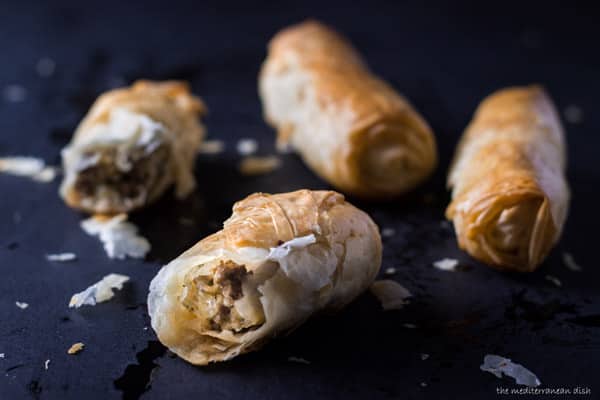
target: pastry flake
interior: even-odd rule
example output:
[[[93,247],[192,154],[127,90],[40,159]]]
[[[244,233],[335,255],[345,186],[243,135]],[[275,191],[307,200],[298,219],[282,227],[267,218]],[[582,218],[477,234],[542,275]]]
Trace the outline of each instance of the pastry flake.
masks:
[[[371,285],[370,290],[379,300],[383,309],[386,310],[395,310],[403,308],[408,303],[407,299],[413,296],[410,291],[395,281],[391,280],[378,280]]]
[[[125,282],[129,281],[129,277],[125,275],[117,274],[112,273],[112,274],[107,275],[101,280],[79,293],[73,295],[69,303],[69,308],[78,308],[84,305],[89,305],[93,306],[99,303],[107,301],[114,297],[114,293],[113,289],[117,290],[121,290]]]
[[[21,156],[15,156],[13,157],[4,157],[0,158],[0,172],[17,176],[29,177],[36,181],[45,183],[53,181],[56,175],[56,168],[51,166],[46,166],[45,162],[41,159],[33,157]]]
[[[151,248],[149,241],[138,234],[138,228],[132,223],[127,221],[127,214],[120,214],[112,217],[102,216],[94,216],[81,222],[82,229],[90,236],[98,236],[102,243],[109,258],[124,259],[127,257],[136,258],[144,258]]]

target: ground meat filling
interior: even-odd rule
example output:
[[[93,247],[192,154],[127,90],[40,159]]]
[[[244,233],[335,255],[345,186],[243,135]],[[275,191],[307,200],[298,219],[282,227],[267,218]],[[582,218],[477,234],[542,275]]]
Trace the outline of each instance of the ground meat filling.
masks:
[[[238,265],[230,261],[222,262],[217,268],[214,279],[216,284],[220,286],[223,290],[224,295],[229,297],[234,300],[238,300],[243,296],[242,287],[242,281],[248,273],[244,265]]]
[[[100,188],[111,190],[120,199],[134,201],[138,200],[143,202],[154,184],[160,182],[166,173],[169,154],[167,144],[161,144],[149,154],[145,148],[138,147],[131,150],[127,155],[126,162],[130,167],[126,171],[119,167],[117,160],[117,149],[112,146],[84,153],[82,160],[100,156],[98,162],[91,166],[79,172],[75,184],[75,189],[82,197],[95,199],[99,194]]]
[[[184,294],[180,300],[182,305],[191,312],[195,313],[205,329],[215,331],[229,330],[238,333],[244,332],[263,322],[246,319],[236,310],[234,303],[244,297],[243,284],[252,273],[248,271],[244,265],[237,264],[231,261],[222,261],[214,268],[212,276],[201,275],[186,281]]]

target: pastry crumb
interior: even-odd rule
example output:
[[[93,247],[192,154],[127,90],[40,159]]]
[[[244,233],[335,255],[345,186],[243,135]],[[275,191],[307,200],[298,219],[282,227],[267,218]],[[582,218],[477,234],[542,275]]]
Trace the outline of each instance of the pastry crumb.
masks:
[[[129,281],[129,276],[114,273],[107,275],[101,280],[79,293],[73,295],[69,303],[69,308],[73,307],[78,308],[84,305],[89,305],[93,306],[99,303],[107,301],[114,297],[113,289],[121,290],[125,282]]]
[[[384,272],[387,275],[392,275],[396,274],[397,271],[396,268],[392,267],[388,268],[386,268]]]
[[[421,353],[421,360],[424,361],[428,359],[429,358],[429,354],[425,353]]]
[[[386,310],[395,310],[403,308],[404,305],[408,304],[407,299],[413,295],[408,290],[398,283],[392,280],[378,280],[371,285],[370,290],[379,300],[383,309]]]
[[[46,370],[48,370],[49,366],[49,365],[51,361],[50,359],[47,359],[44,364],[45,371]]]
[[[6,102],[13,103],[18,103],[22,102],[26,99],[27,95],[27,90],[22,86],[18,84],[10,84],[5,86],[3,90],[3,97]]]
[[[5,353],[0,353],[0,358],[3,359],[5,358]]]
[[[551,275],[546,275],[545,278],[547,280],[553,284],[558,287],[560,287],[562,286],[562,282],[556,277]]]
[[[40,58],[36,64],[36,71],[39,76],[45,78],[52,76],[54,73],[56,65],[55,61],[48,57]]]
[[[71,253],[65,252],[67,253],[51,254],[47,254],[45,258],[49,261],[62,262],[66,262],[76,260],[77,256],[73,253]]]
[[[56,175],[57,170],[55,167],[47,166],[42,159],[28,156],[14,156],[12,157],[4,157],[0,158],[0,172],[17,176],[28,177],[36,181],[45,183],[53,181]]]
[[[237,143],[236,147],[239,154],[244,156],[248,156],[254,154],[258,149],[258,143],[256,140],[248,138],[244,138],[246,139],[240,139]]]
[[[225,144],[223,141],[219,140],[209,140],[202,142],[202,143],[199,149],[199,153],[202,154],[218,154],[223,152],[225,148]]]
[[[583,270],[583,269],[580,265],[576,263],[572,254],[566,252],[562,254],[562,256],[564,265],[570,270],[572,271],[579,272]]]
[[[80,352],[84,349],[84,343],[80,342],[76,342],[78,343],[74,343],[67,351],[68,354],[73,355],[74,355]]]
[[[265,174],[269,173],[273,171],[281,166],[281,161],[278,157],[274,156],[256,157],[258,156],[248,156],[243,159],[240,164],[239,167],[241,174],[251,176]]]
[[[195,225],[195,221],[192,219],[183,217],[178,219],[179,224],[185,226],[193,226]]]
[[[21,302],[17,301],[15,303],[17,307],[23,310],[28,308],[29,306],[29,304],[25,302]]]
[[[538,387],[541,383],[537,376],[520,364],[513,363],[510,359],[495,355],[488,354],[484,357],[484,361],[480,368],[482,371],[489,372],[500,378],[504,375],[514,378],[517,384],[524,385],[530,387]]]
[[[458,266],[458,260],[455,259],[445,258],[444,259],[433,262],[433,266],[437,269],[445,271],[455,271],[457,266]]]
[[[381,236],[384,238],[388,238],[394,236],[396,232],[395,229],[391,228],[383,228],[381,231]]]
[[[565,108],[564,112],[564,116],[566,120],[570,123],[574,124],[578,124],[582,122],[583,120],[583,112],[581,108],[575,105],[570,105]]]
[[[136,258],[144,258],[151,248],[151,246],[147,239],[138,234],[138,228],[132,223],[127,221],[127,214],[120,214],[113,217],[99,216],[94,216],[81,222],[81,227],[88,235],[99,237],[109,258],[124,259],[127,257]]]
[[[303,364],[310,365],[311,363],[311,362],[305,359],[300,357],[291,356],[286,359],[290,362],[300,363]]]

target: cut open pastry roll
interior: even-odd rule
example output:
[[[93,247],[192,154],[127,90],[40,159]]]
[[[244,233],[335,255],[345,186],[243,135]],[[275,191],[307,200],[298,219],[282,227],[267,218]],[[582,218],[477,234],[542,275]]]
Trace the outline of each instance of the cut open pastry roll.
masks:
[[[170,185],[175,184],[177,197],[185,197],[194,187],[193,164],[205,131],[198,118],[205,113],[205,108],[200,99],[190,94],[187,84],[175,81],[161,82],[139,81],[128,88],[112,90],[99,97],[78,127],[72,141],[62,152],[64,177],[60,190],[61,195],[69,206],[93,213],[120,213],[139,208],[157,199]]]
[[[148,304],[152,325],[162,343],[190,363],[203,365],[212,362],[225,360],[258,348],[273,336],[291,330],[317,311],[338,309],[351,301],[372,283],[380,267],[382,247],[378,229],[368,215],[345,201],[343,196],[335,192],[301,190],[295,192],[271,195],[258,193],[236,203],[231,217],[225,222],[222,230],[204,239],[163,268],[151,282]]]
[[[522,271],[532,271],[541,263],[559,237],[567,215],[569,196],[569,190],[565,175],[566,161],[564,133],[552,101],[541,87],[530,86],[504,89],[492,94],[480,104],[471,123],[467,128],[458,146],[447,182],[452,189],[452,201],[446,212],[448,219],[453,220],[460,247],[467,250],[473,257],[498,268]]]
[[[434,169],[437,158],[434,137],[430,128],[408,101],[370,71],[354,48],[342,36],[316,21],[308,21],[279,32],[270,42],[268,56],[262,67],[259,80],[259,89],[266,120],[278,130],[278,145],[292,147],[316,173],[343,192],[369,198],[384,198],[394,196],[410,190],[425,179]]]

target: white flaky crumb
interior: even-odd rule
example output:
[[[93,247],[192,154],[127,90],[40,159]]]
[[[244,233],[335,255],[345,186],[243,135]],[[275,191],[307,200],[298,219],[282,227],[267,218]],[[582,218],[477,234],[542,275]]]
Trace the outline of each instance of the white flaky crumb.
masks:
[[[248,156],[254,154],[258,149],[258,143],[257,141],[253,139],[246,138],[244,139],[240,139],[237,143],[236,147],[239,154],[244,156]]]
[[[404,323],[401,325],[405,328],[410,329],[416,329],[417,327],[418,326],[412,323]]]
[[[396,232],[395,229],[391,228],[383,228],[381,231],[381,236],[384,238],[388,238],[394,236]]]
[[[16,84],[10,84],[5,86],[2,94],[5,101],[11,103],[17,103],[22,102],[26,99],[27,95],[27,90],[23,86]]]
[[[127,221],[127,214],[120,214],[113,217],[107,217],[95,216],[81,222],[82,229],[91,236],[98,236],[104,245],[104,249],[110,258],[123,259],[127,257],[138,258],[144,258],[146,254],[150,251],[151,246],[147,239],[137,234],[138,228],[133,224]]]
[[[421,360],[424,361],[428,359],[429,358],[429,354],[425,353],[421,353]]]
[[[420,385],[422,387],[427,387],[427,383],[425,382],[421,382]]]
[[[445,271],[455,271],[457,266],[458,266],[458,260],[454,259],[444,258],[444,259],[433,262],[433,266],[437,269]]]
[[[39,76],[46,78],[51,76],[54,74],[56,65],[55,61],[48,57],[40,58],[36,64],[36,71]]]
[[[407,304],[407,299],[413,295],[408,290],[398,283],[392,280],[378,280],[371,285],[370,290],[379,300],[383,309],[386,310],[395,310],[403,308],[403,306]]]
[[[0,353],[0,359],[4,359],[5,357],[5,353]]]
[[[387,275],[393,275],[397,272],[396,268],[392,267],[388,267],[390,268],[386,268],[384,272]]]
[[[0,158],[0,172],[17,176],[28,177],[40,182],[51,182],[56,177],[56,168],[50,166],[46,166],[43,160],[35,157],[19,156],[15,156],[13,157],[6,157]]]
[[[563,264],[570,270],[572,271],[579,272],[583,270],[583,269],[580,265],[576,263],[572,254],[566,252],[562,254]]]
[[[66,252],[68,253],[50,254],[46,255],[46,259],[49,261],[60,262],[66,262],[76,260],[77,256],[73,253],[70,253]]]
[[[309,365],[311,364],[310,361],[300,357],[290,356],[289,358],[288,356],[288,361],[291,362],[299,363]]]
[[[52,360],[48,359],[44,362],[44,366],[45,370],[48,370],[49,366],[49,365],[51,361]]]
[[[113,273],[106,276],[98,282],[92,285],[83,291],[72,296],[68,306],[71,308],[73,307],[78,308],[84,305],[93,305],[110,300],[114,295],[113,289],[121,290],[125,282],[129,281],[129,276]]]
[[[490,372],[500,379],[504,373],[504,375],[514,378],[517,384],[524,385],[530,387],[538,387],[541,383],[535,374],[519,364],[513,363],[510,359],[495,355],[488,354],[484,357],[484,361],[480,368],[483,371]]]
[[[565,108],[564,112],[564,116],[566,120],[570,123],[574,124],[578,124],[582,122],[583,120],[583,112],[581,108],[575,105],[570,105]]]
[[[78,342],[79,343],[74,343],[67,351],[68,354],[73,355],[78,353],[83,350],[84,346],[85,346],[84,343]]]
[[[218,154],[223,152],[225,148],[225,144],[223,141],[219,140],[209,140],[202,142],[202,143],[199,149],[199,153],[204,154]]]
[[[545,278],[547,280],[553,284],[558,287],[560,287],[562,286],[562,282],[556,277],[551,275],[546,275]]]
[[[28,308],[29,306],[29,304],[28,303],[16,301],[15,303],[17,307],[23,310]]]
[[[239,165],[239,170],[241,174],[251,176],[255,175],[259,175],[269,173],[273,171],[281,166],[281,161],[278,157],[274,156],[256,157],[258,156],[248,156],[243,159]]]

